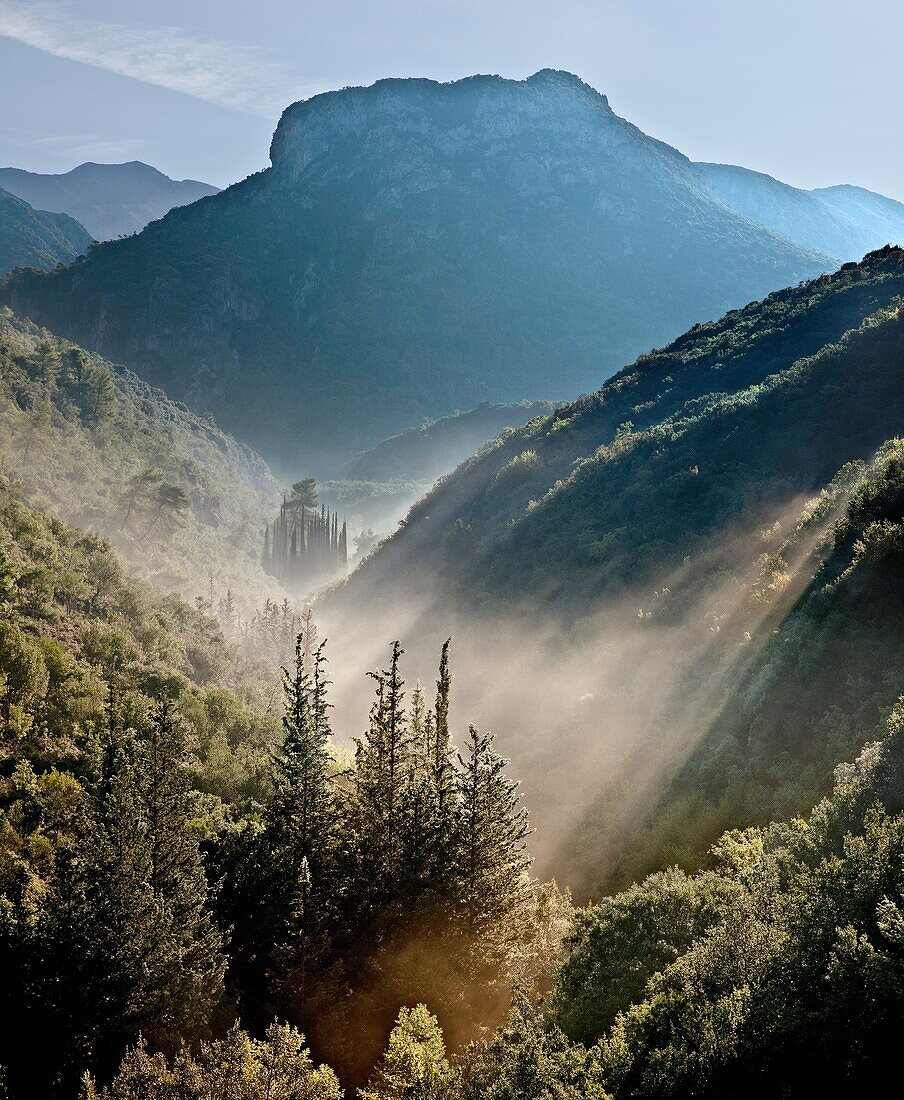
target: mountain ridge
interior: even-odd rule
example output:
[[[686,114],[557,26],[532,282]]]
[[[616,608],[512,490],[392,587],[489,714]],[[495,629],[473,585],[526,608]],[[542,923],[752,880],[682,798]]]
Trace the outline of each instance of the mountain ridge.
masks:
[[[208,411],[287,474],[332,472],[355,453],[418,422],[486,401],[516,401],[551,392],[573,395],[642,350],[702,319],[834,266],[832,259],[810,252],[728,209],[702,191],[687,157],[615,115],[604,97],[574,76],[548,71],[524,81],[478,76],[446,85],[413,78],[323,94],[284,110],[273,137],[271,167],[200,203],[174,211],[132,239],[103,245],[59,279],[18,278],[5,286],[2,296],[16,311],[131,367],[199,411]]]

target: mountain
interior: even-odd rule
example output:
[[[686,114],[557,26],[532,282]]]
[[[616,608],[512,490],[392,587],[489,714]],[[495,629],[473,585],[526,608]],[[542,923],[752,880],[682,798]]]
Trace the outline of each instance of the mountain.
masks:
[[[0,169],[0,186],[36,207],[69,215],[81,222],[96,239],[102,241],[139,232],[150,222],[163,217],[169,210],[195,202],[199,198],[217,193],[219,188],[193,180],[174,181],[153,167],[138,161],[119,164],[102,164],[87,162],[63,174],[42,174],[11,167]]]
[[[209,421],[202,419],[129,372],[0,310],[0,472],[13,480],[30,504],[48,509],[83,528],[108,537],[132,572],[191,599],[200,595],[215,605],[231,589],[238,608],[246,613],[279,593],[260,568],[258,535],[279,500],[278,485],[262,459]]]
[[[92,238],[82,225],[67,215],[35,209],[28,203],[0,188],[0,277],[17,267],[30,267],[50,269],[61,263],[68,263],[88,250],[93,242]]]
[[[194,205],[174,211],[133,238],[105,244],[62,275],[16,277],[1,292],[13,309],[131,368],[197,410],[211,412],[287,474],[330,472],[359,451],[422,420],[487,401],[504,402],[544,393],[577,394],[643,350],[708,317],[835,266],[833,262],[740,216],[702,189],[697,171],[687,157],[616,116],[603,96],[570,74],[545,70],[522,82],[483,75],[447,84],[418,79],[389,81],[319,95],[285,110],[272,141],[270,168]]]
[[[904,224],[904,204],[857,186],[847,185],[838,185],[832,187],[820,188],[811,192],[826,206],[836,210],[843,215],[857,221],[878,240],[884,243],[901,244],[902,228]]]
[[[522,401],[516,404],[497,404],[483,403],[476,408],[432,421],[384,440],[368,451],[357,456],[344,471],[350,480],[385,482],[406,478],[431,482],[453,469],[480,447],[507,429],[521,427],[527,422],[538,417],[546,418],[555,408],[555,403]]]
[[[866,253],[888,244],[904,245],[904,204],[860,188],[846,185],[812,190],[798,189],[762,173],[731,165],[699,163],[695,165],[703,187],[733,210],[807,248],[826,253],[845,261],[857,260]]]

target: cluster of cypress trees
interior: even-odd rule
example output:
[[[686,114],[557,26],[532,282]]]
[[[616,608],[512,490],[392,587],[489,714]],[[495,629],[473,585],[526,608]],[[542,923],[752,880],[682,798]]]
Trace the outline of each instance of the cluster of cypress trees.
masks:
[[[289,589],[304,589],[345,576],[348,558],[347,527],[345,522],[339,523],[338,512],[330,512],[322,503],[319,509],[310,507],[293,497],[283,500],[278,517],[265,527],[261,562],[265,572],[277,578]]]
[[[484,983],[501,969],[515,924],[512,919],[529,897],[526,814],[489,737],[471,728],[466,749],[458,755],[451,746],[448,721],[450,692],[449,642],[443,646],[433,707],[428,707],[422,689],[416,687],[406,707],[400,643],[394,642],[387,668],[373,673],[375,695],[367,728],[349,768],[339,771],[331,752],[324,645],[314,646],[299,638],[293,670],[285,672],[284,743],[275,764],[274,790],[258,828],[245,827],[220,852],[220,924],[233,928],[228,981],[246,1025],[261,1029],[274,1015],[292,1020],[305,1032],[316,1055],[329,1061],[347,1079],[374,1054],[358,1043],[351,1053],[336,1042],[338,1034],[347,1038],[357,1011],[377,1031],[398,1012],[400,989],[412,996],[411,981],[429,981],[429,974],[400,974],[395,953],[417,942],[444,953],[445,997],[461,996],[470,983]],[[421,997],[438,991],[416,988]]]

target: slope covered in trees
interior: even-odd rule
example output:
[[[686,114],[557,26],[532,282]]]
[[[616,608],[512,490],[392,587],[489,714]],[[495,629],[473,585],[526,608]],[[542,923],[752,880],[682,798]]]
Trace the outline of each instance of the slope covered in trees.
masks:
[[[641,351],[698,321],[829,268],[834,263],[740,216],[701,189],[691,161],[614,114],[605,98],[572,75],[546,70],[522,82],[483,75],[443,85],[427,80],[392,80],[320,95],[287,108],[273,137],[270,168],[154,223],[133,239],[103,244],[70,271],[49,277],[16,276],[2,297],[19,312],[131,368],[200,412],[214,411],[219,421],[291,476],[304,464],[319,476],[388,435],[482,401],[516,401],[543,394],[576,394]]]
[[[583,892],[624,883],[671,858],[693,868],[721,829],[807,808],[822,794],[835,762],[857,750],[862,734],[903,690],[894,595],[900,576],[857,570],[835,588],[826,581],[852,564],[851,545],[876,533],[854,535],[834,566],[822,546],[852,493],[866,493],[896,468],[882,448],[904,425],[904,253],[888,249],[828,276],[702,326],[615,376],[602,390],[491,444],[442,482],[321,609],[334,632],[364,613],[389,630],[400,621],[410,639],[429,634],[438,607],[454,630],[467,632],[474,658],[468,670],[472,708],[482,722],[500,726],[495,700],[503,684],[512,684],[520,721],[505,750],[518,759],[543,847],[540,866]],[[863,471],[881,449],[880,466]]]
[[[202,197],[217,193],[218,188],[193,180],[173,180],[151,166],[138,161],[119,164],[84,163],[66,173],[52,174],[38,173],[10,167],[0,169],[0,187],[40,209],[67,215],[81,223],[95,239],[101,241],[138,232],[151,221],[161,218],[171,209],[191,203]]]
[[[107,363],[4,312],[0,321],[0,469],[19,484],[34,503],[49,503],[70,522],[108,536],[132,568],[163,587],[217,604],[230,587],[244,607],[261,604],[274,588],[260,567],[259,533],[278,500],[278,487],[264,461],[208,420],[197,416],[124,369]]]
[[[900,300],[904,290],[904,251],[891,247],[809,283],[777,293],[706,325],[699,325],[668,346],[641,357],[595,392],[490,444],[441,483],[412,510],[402,530],[354,577],[350,586],[391,592],[393,579],[424,568],[467,601],[515,601],[538,590],[576,616],[594,609],[590,599],[641,584],[652,589],[684,561],[703,561],[715,542],[763,514],[783,509],[795,497],[820,490],[847,461],[870,459],[879,446],[898,431],[904,419],[904,328]]]
[[[0,277],[17,267],[51,269],[62,263],[68,263],[87,251],[93,243],[90,233],[78,222],[67,215],[38,209],[7,191],[0,188]]]

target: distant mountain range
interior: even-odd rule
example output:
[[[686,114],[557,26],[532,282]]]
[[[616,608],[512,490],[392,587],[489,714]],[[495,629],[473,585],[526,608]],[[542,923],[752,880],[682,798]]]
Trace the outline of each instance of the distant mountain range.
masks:
[[[51,269],[61,263],[68,263],[87,250],[94,241],[83,225],[67,215],[34,209],[29,203],[0,188],[0,277],[18,266]]]
[[[215,194],[219,189],[208,184],[192,180],[175,181],[151,166],[138,161],[119,164],[103,164],[87,162],[63,174],[43,174],[10,167],[0,169],[0,187],[43,210],[68,214],[82,224],[95,239],[101,241],[138,232],[151,221],[161,218],[171,209],[191,203],[204,196]]]
[[[317,96],[286,109],[272,141],[270,168],[196,204],[173,211],[132,239],[103,244],[63,275],[18,275],[1,294],[14,309],[132,368],[197,410],[208,411],[288,474],[330,472],[359,451],[420,421],[486,402],[509,402],[543,394],[576,395],[649,346],[661,344],[692,324],[835,266],[835,261],[737,214],[702,186],[698,170],[685,156],[615,115],[605,97],[568,73],[542,71],[524,82],[479,76],[444,85],[428,80],[391,80]]]
[[[904,204],[861,188],[847,185],[811,190],[798,189],[762,173],[730,165],[697,163],[695,167],[703,187],[732,209],[805,247],[831,255],[842,261],[858,260],[867,252],[888,244],[904,244]]]
[[[549,416],[555,407],[553,402],[523,402],[515,404],[483,404],[474,409],[436,420],[385,439],[370,450],[359,455],[344,470],[347,479],[378,482],[389,482],[400,479],[430,482],[448,472],[506,429],[519,428],[532,419]]]

